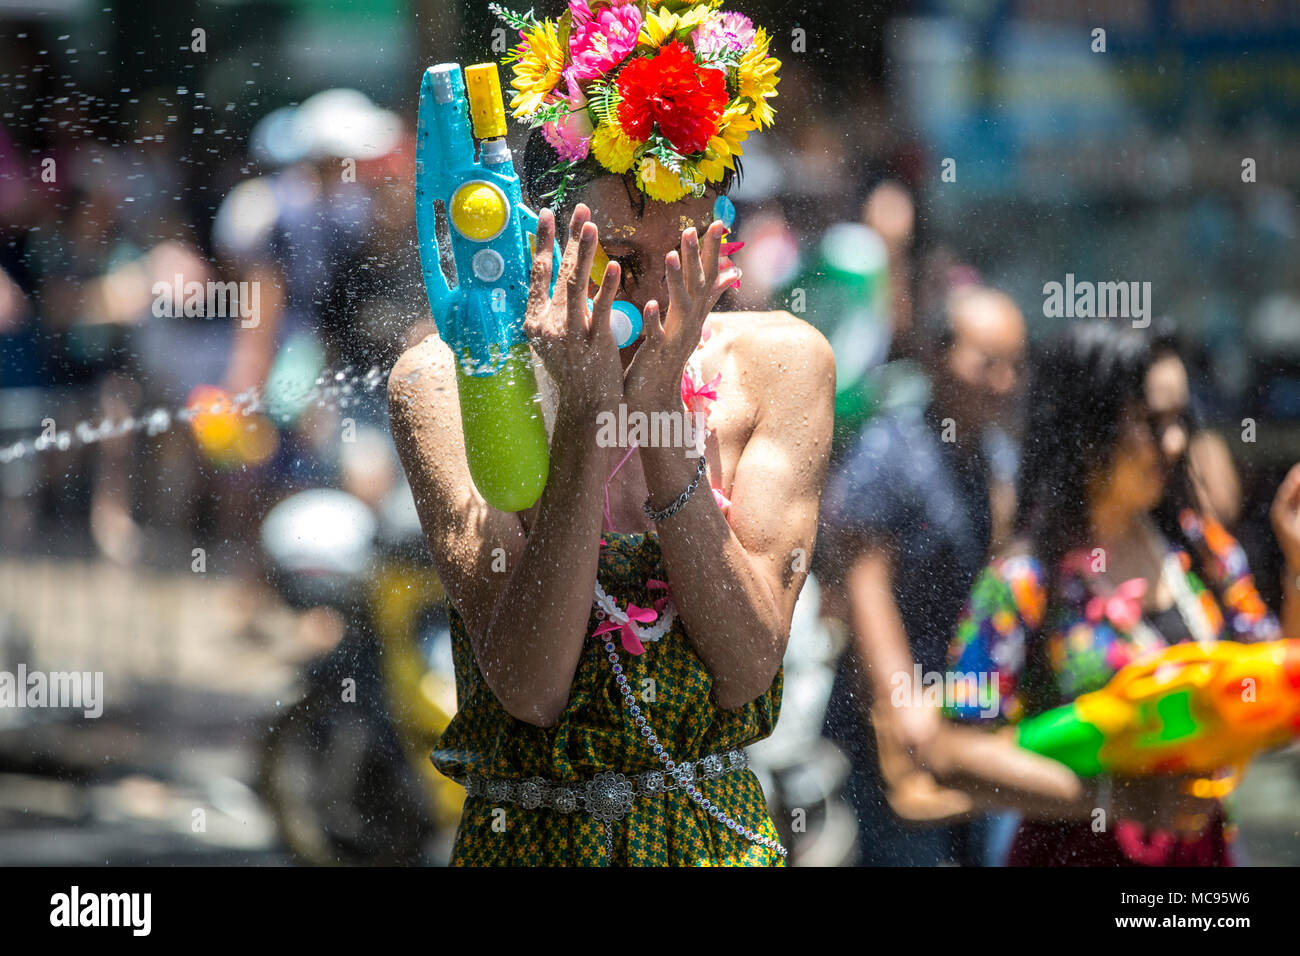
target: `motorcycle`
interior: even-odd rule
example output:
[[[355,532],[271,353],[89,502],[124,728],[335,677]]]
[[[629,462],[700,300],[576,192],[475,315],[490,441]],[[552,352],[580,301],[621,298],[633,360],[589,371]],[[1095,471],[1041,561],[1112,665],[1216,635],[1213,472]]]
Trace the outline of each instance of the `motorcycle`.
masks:
[[[450,640],[441,592],[431,569],[410,557],[409,530],[384,521],[359,499],[336,489],[317,489],[293,494],[270,511],[261,528],[262,550],[278,593],[296,610],[329,609],[342,616],[342,636],[335,646],[304,666],[302,696],[274,721],[263,744],[257,783],[294,858],[313,865],[406,865],[434,861],[438,844],[459,815],[458,798],[435,782],[427,754],[450,718],[446,709]]]

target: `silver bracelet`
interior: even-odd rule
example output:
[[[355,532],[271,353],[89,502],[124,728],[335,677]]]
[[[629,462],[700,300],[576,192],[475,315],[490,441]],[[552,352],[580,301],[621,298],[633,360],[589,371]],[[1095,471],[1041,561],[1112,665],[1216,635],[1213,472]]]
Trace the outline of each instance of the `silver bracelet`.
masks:
[[[693,493],[705,472],[706,466],[706,455],[701,455],[698,460],[697,472],[694,478],[686,488],[671,505],[658,513],[651,508],[649,494],[646,498],[643,506],[644,514],[653,521],[658,522],[672,516],[683,506]]]

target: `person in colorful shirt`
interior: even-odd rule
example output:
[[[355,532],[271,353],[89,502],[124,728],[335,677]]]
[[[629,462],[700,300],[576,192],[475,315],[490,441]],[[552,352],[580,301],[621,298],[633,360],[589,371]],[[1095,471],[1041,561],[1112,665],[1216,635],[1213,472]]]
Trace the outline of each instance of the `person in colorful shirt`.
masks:
[[[1300,636],[1300,595],[1289,585],[1281,624],[1260,599],[1242,550],[1214,517],[1197,511],[1186,455],[1193,428],[1186,372],[1170,338],[1099,320],[1074,325],[1047,351],[1029,392],[1016,546],[986,567],[975,583],[949,653],[950,673],[992,675],[996,681],[979,700],[946,701],[945,715],[957,723],[935,753],[935,775],[987,802],[1020,810],[1024,817],[1009,852],[1010,865],[1228,865],[1230,831],[1221,802],[1187,795],[1184,776],[1079,779],[1061,764],[1020,749],[1006,731],[991,734],[968,725],[1008,726],[1103,687],[1126,663],[1180,641],[1257,641]],[[1300,471],[1296,466],[1278,491],[1271,515],[1292,582],[1300,569]]]
[[[938,708],[889,707],[901,678],[910,679],[917,664],[923,673],[942,672],[952,632],[974,579],[989,558],[993,527],[987,438],[991,427],[1011,423],[1026,348],[1024,321],[1013,300],[997,290],[968,285],[952,292],[930,333],[931,400],[923,407],[896,408],[875,418],[858,436],[843,466],[834,472],[823,498],[824,541],[818,541],[827,570],[818,579],[842,606],[837,611],[848,624],[852,642],[839,661],[823,730],[848,756],[854,768],[844,789],[858,816],[860,866],[937,865],[948,862],[978,864],[989,839],[984,819],[941,827],[899,817],[888,799],[889,752],[915,753],[918,763],[942,722]]]
[[[529,202],[541,208],[525,329],[544,372],[539,381],[550,441],[550,471],[540,501],[520,514],[495,511],[480,496],[468,472],[451,350],[434,334],[404,354],[389,377],[390,416],[436,570],[449,596],[459,710],[432,755],[436,767],[468,788],[452,856],[455,865],[785,865],[787,854],[742,748],[772,732],[780,712],[783,654],[814,541],[833,418],[834,359],[825,337],[788,313],[714,313],[713,306],[740,275],[724,242],[728,189],[745,134],[770,122],[778,62],[767,55],[769,36],[742,15],[699,4],[572,0],[559,23],[497,10],[523,38],[512,54],[516,115],[538,125],[524,151],[521,175]],[[598,440],[600,415],[698,412],[708,432],[701,450],[650,442],[622,449]],[[644,335],[619,351],[608,323],[614,293],[644,314]],[[611,258],[590,311],[584,303],[599,246]],[[562,263],[551,262],[558,215],[570,223]],[[553,299],[548,294],[552,268],[560,269]]]

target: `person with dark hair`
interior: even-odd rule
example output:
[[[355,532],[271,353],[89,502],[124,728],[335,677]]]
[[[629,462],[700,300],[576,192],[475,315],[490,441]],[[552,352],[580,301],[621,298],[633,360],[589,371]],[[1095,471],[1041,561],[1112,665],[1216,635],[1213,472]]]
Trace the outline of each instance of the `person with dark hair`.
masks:
[[[459,710],[432,755],[439,770],[467,786],[467,799],[452,855],[455,865],[784,865],[787,855],[743,747],[772,733],[780,711],[783,657],[813,542],[833,418],[834,358],[824,336],[789,313],[716,313],[713,306],[740,274],[722,241],[729,219],[724,190],[744,133],[770,122],[775,63],[766,55],[768,35],[739,14],[714,12],[705,4],[647,15],[646,33],[636,4],[591,9],[575,0],[562,35],[553,21],[503,13],[525,38],[515,52],[515,114],[542,124],[526,147],[522,171],[530,203],[568,210],[569,234],[561,262],[552,261],[557,213],[541,207],[524,329],[536,354],[550,453],[546,486],[537,504],[516,514],[491,508],[479,493],[468,471],[452,350],[435,334],[402,355],[388,380],[392,425],[436,570],[449,596]],[[700,424],[695,441],[628,440],[616,450],[599,423],[622,411],[655,422],[666,415]],[[643,335],[619,350],[609,314],[616,294],[644,315]],[[586,296],[599,247],[610,256],[589,309]]]
[[[932,396],[925,408],[903,407],[869,421],[827,488],[824,520],[826,551],[822,557],[830,616],[841,617],[853,641],[840,662],[826,718],[825,734],[847,752],[854,767],[846,791],[859,817],[859,862],[863,865],[936,865],[947,862],[983,863],[984,827],[954,823],[965,811],[951,797],[905,782],[893,768],[916,780],[907,763],[921,764],[941,721],[938,706],[911,706],[912,693],[898,694],[915,683],[915,674],[941,674],[948,643],[972,581],[988,558],[993,524],[986,439],[991,426],[1006,423],[1015,405],[1026,344],[1023,317],[1011,298],[995,290],[971,285],[951,291],[942,315],[925,324],[932,341],[925,351]],[[924,805],[910,809],[902,804],[926,790]]]
[[[973,587],[950,652],[950,672],[996,675],[991,700],[946,707],[953,721],[1010,725],[1103,687],[1118,670],[1141,655],[1184,641],[1255,641],[1300,636],[1300,599],[1294,584],[1287,587],[1282,626],[1260,599],[1241,549],[1214,518],[1199,511],[1186,453],[1194,430],[1187,376],[1171,337],[1098,319],[1073,325],[1041,356],[1028,397],[1015,543],[985,569]],[[959,786],[981,805],[1010,806],[1025,815],[1010,849],[1009,864],[1066,866],[1227,865],[1232,861],[1221,802],[1189,795],[1185,775],[1080,779],[1062,764],[1020,749],[1009,734],[953,724],[931,751],[931,767],[948,785]],[[1300,466],[1294,467],[1276,494],[1271,518],[1293,583],[1300,571]]]

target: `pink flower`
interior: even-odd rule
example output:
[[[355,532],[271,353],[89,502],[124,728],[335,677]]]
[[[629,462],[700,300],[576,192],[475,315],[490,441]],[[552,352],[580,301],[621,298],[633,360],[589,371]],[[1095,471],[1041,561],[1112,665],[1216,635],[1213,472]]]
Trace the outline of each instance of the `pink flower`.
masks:
[[[743,51],[749,48],[755,40],[756,32],[751,20],[742,14],[729,12],[711,17],[692,33],[692,39],[695,51],[701,54],[723,52],[728,50]]]
[[[689,411],[696,412],[709,410],[709,404],[717,399],[716,387],[721,379],[721,373],[716,374],[713,379],[703,385],[697,386],[688,372],[683,372],[681,391],[682,400]]]
[[[626,612],[629,621],[622,624],[612,621],[607,621],[596,628],[592,633],[593,637],[616,630],[621,630],[621,642],[624,649],[632,655],[642,655],[645,650],[630,622],[637,621],[644,623],[651,623],[657,619],[658,613],[654,610],[647,608],[641,608],[633,603],[629,603]]]
[[[594,128],[587,110],[587,100],[576,80],[572,78],[566,69],[566,78],[568,93],[569,113],[556,122],[543,123],[542,129],[544,137],[554,148],[562,160],[581,161],[587,157],[591,138]],[[559,101],[557,96],[549,102]]]
[[[585,0],[569,0],[572,19],[569,46],[572,66],[566,72],[581,80],[589,80],[602,76],[619,63],[635,48],[642,21],[640,9],[633,3],[625,1],[592,11]]]
[[[1141,600],[1147,590],[1147,581],[1141,578],[1133,578],[1119,585],[1110,595],[1094,597],[1086,605],[1085,612],[1088,620],[1092,623],[1098,623],[1104,616],[1121,631],[1126,633],[1132,630],[1142,616]]]

